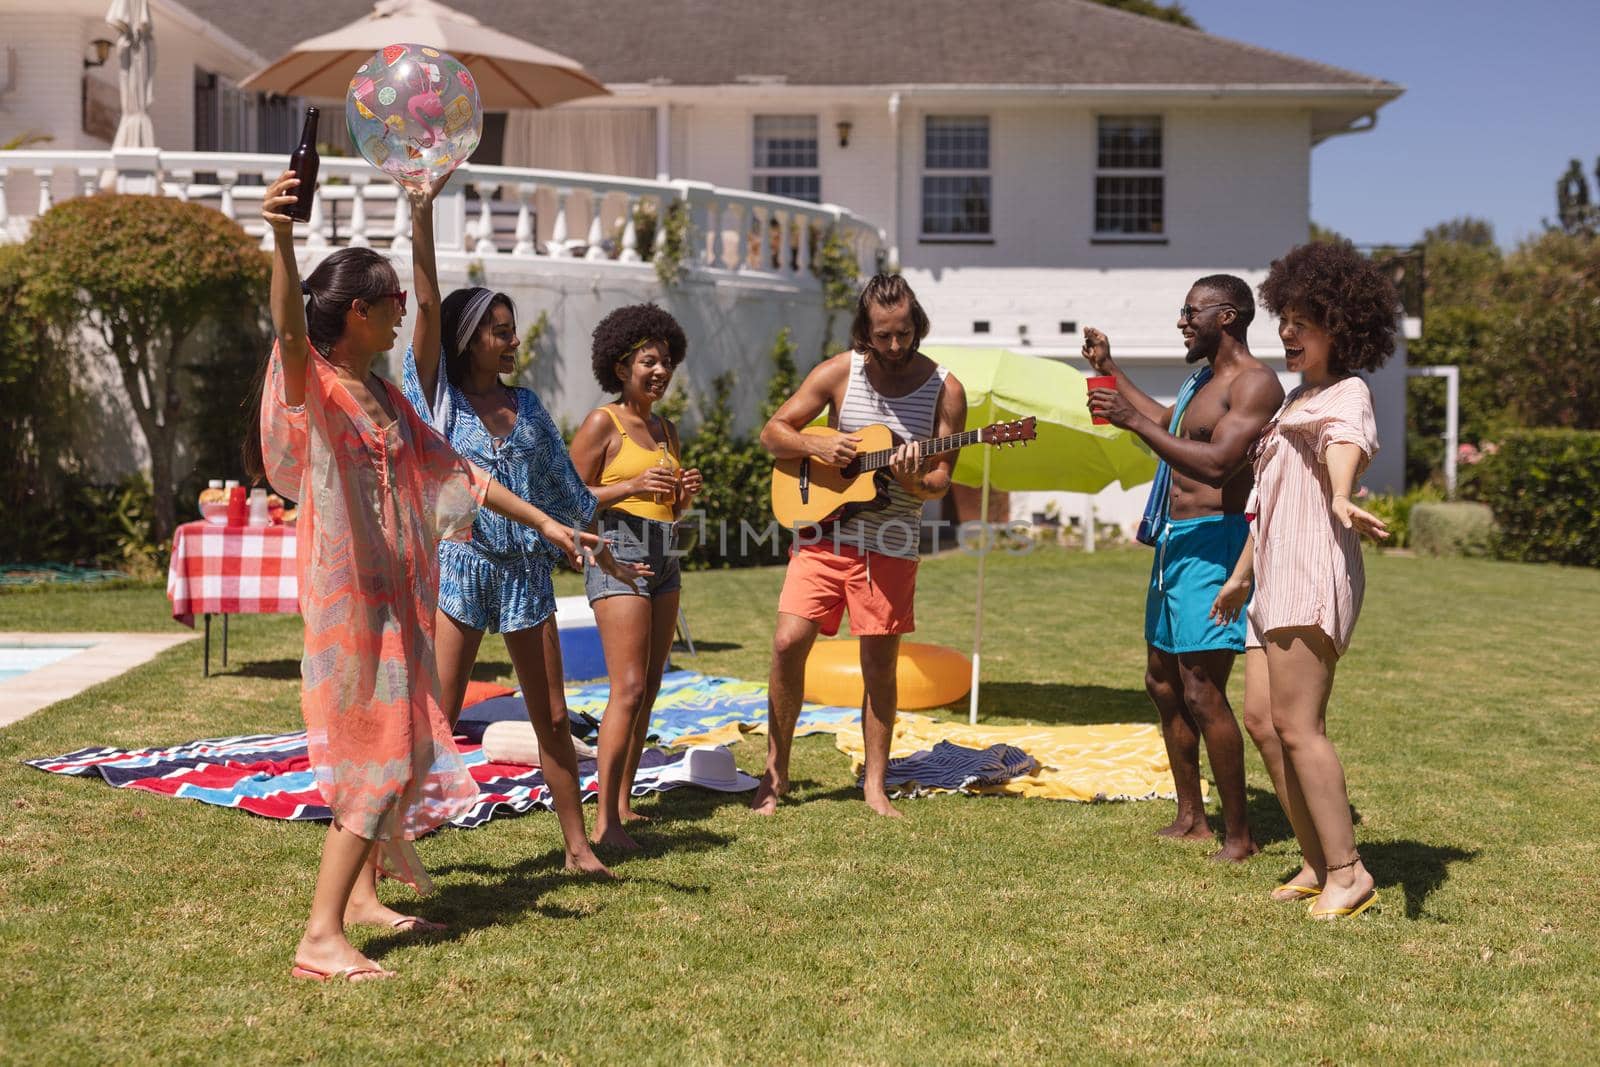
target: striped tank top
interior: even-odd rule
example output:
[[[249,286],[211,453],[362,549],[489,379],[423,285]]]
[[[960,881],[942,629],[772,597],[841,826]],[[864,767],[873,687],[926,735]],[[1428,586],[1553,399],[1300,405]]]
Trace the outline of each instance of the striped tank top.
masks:
[[[890,397],[880,394],[867,379],[865,356],[852,351],[849,379],[838,415],[837,430],[848,433],[876,423],[886,425],[900,442],[934,437],[938,399],[947,371],[939,366],[924,383],[905,396]],[[888,481],[889,503],[884,507],[860,513],[837,524],[835,538],[840,545],[849,545],[861,551],[908,559],[919,559],[920,525],[924,501],[908,492],[891,476]]]

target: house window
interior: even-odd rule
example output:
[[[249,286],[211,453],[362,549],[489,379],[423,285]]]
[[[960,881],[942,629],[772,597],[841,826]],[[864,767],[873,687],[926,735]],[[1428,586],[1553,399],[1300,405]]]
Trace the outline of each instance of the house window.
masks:
[[[988,239],[991,234],[990,128],[987,116],[930,116],[925,117],[924,158],[922,185],[922,235],[924,239]]]
[[[757,115],[754,119],[754,136],[752,189],[758,192],[816,203],[821,202],[818,163],[818,124],[816,115]]]
[[[1095,189],[1095,236],[1132,239],[1155,239],[1165,235],[1162,121],[1161,116],[1099,116],[1098,121],[1098,141]]]
[[[194,85],[194,150],[205,152],[290,153],[296,146],[300,135],[303,107],[300,98],[243,91],[223,75],[196,69]],[[327,140],[326,132],[330,126],[325,116],[318,139]]]

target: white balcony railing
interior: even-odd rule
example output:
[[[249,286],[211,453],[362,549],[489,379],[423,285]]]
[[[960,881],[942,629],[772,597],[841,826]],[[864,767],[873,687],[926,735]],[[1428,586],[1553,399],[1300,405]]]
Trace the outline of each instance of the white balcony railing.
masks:
[[[660,221],[676,201],[686,204],[689,226],[683,266],[692,271],[745,273],[815,285],[811,264],[821,241],[830,231],[846,243],[864,274],[879,268],[884,246],[883,232],[844,209],[689,181],[664,182],[602,175],[467,164],[461,167],[436,205],[436,239],[439,251],[467,253],[485,259],[578,259],[637,271],[647,258],[634,221],[643,205]],[[24,239],[33,220],[59,200],[109,189],[165,195],[214,207],[268,247],[272,238],[258,210],[266,185],[285,168],[282,156],[144,150],[0,152],[0,242]],[[408,249],[410,220],[397,188],[362,159],[323,158],[310,222],[296,227],[297,240],[310,247],[361,246]]]

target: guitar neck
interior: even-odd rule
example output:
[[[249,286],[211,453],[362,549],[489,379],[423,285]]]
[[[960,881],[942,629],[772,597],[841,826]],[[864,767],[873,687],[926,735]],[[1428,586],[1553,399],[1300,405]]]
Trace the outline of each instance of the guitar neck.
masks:
[[[915,442],[924,446],[923,452],[924,456],[931,456],[950,452],[980,442],[982,430],[977,429]],[[859,453],[857,458],[861,472],[872,471],[889,466],[895,449],[888,449]]]

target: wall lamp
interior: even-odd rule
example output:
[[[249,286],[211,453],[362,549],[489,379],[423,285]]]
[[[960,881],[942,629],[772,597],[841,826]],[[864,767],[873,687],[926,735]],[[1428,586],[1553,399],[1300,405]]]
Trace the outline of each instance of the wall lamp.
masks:
[[[85,69],[103,66],[107,61],[114,45],[112,41],[102,38],[97,38],[89,43],[95,56],[93,60],[86,58],[82,61]]]
[[[836,126],[838,136],[838,143],[840,148],[848,147],[850,135],[854,124],[850,120],[846,119],[837,121]]]

